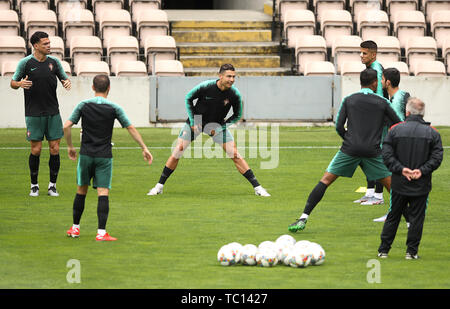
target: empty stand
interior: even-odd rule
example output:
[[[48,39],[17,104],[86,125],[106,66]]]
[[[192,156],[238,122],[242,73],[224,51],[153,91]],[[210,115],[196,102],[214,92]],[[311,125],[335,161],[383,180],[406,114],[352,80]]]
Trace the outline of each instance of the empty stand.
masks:
[[[366,10],[360,12],[357,23],[357,28],[359,36],[361,37],[363,41],[371,39],[378,36],[388,36],[390,32],[390,24],[387,13],[385,11],[377,10]]]
[[[447,10],[450,10],[450,1],[446,0],[422,0],[422,5],[426,18],[427,23],[431,22],[434,11],[435,12]]]
[[[167,13],[162,10],[145,10],[139,14],[137,18],[136,27],[137,33],[141,48],[145,47],[145,42],[147,37],[154,35],[169,35],[169,23]]]
[[[428,60],[426,61],[421,61],[416,64],[414,68],[414,75],[416,76],[437,77],[442,76],[446,76],[446,72],[445,65],[440,61],[436,61]]]
[[[37,10],[28,13],[24,19],[24,29],[26,33],[26,39],[29,40],[33,33],[37,31],[41,31],[45,32],[50,36],[57,36],[58,32],[58,25],[56,15],[54,11],[50,10]],[[29,42],[29,48],[31,45]]]
[[[130,13],[125,10],[108,9],[103,12],[100,18],[99,28],[102,40],[106,42],[109,38],[117,36],[127,36],[131,35],[132,26]]]
[[[111,71],[116,72],[116,66],[122,61],[128,60],[132,61],[136,61],[138,57],[139,51],[139,46],[136,37],[132,36],[119,36],[110,38],[106,44],[107,54],[111,68]]]
[[[410,74],[409,69],[407,63],[400,61],[395,61],[393,62],[389,62],[383,63],[384,68],[395,68],[398,70],[399,70],[401,76],[409,76]]]
[[[325,40],[322,36],[316,35],[305,35],[297,39],[295,51],[295,55],[297,70],[299,73],[304,74],[305,72],[306,63],[312,61],[325,61],[327,56],[327,49]]]
[[[402,11],[412,11],[417,10],[419,9],[418,4],[418,0],[385,0],[386,2],[386,7],[387,13],[391,16],[395,16],[396,13]]]
[[[87,7],[87,0],[54,0],[55,2],[56,13],[58,17],[58,21],[62,23],[62,18],[63,18],[67,11],[75,10],[79,10],[86,9]]]
[[[65,73],[69,76],[73,75],[72,74],[72,72],[70,64],[66,61],[62,60],[64,61],[61,61],[61,64]]]
[[[381,36],[373,38],[376,43],[378,48],[377,53],[377,60],[384,66],[385,62],[386,63],[396,62],[400,60],[401,54],[400,41],[396,37],[392,36]]]
[[[45,10],[49,9],[50,5],[50,0],[17,0],[17,7],[22,18],[28,14],[30,12],[34,12],[40,10]]]
[[[431,37],[413,37],[408,40],[405,50],[405,54],[408,60],[408,63],[410,68],[410,72],[415,72],[415,68],[419,62],[428,61],[432,61],[436,60],[437,52],[437,45],[435,39]]]
[[[132,17],[132,21],[135,22],[137,21],[137,16],[140,14],[138,13],[147,10],[157,9],[161,9],[161,0],[129,0],[130,11]]]
[[[92,2],[93,13],[95,17],[95,22],[100,22],[103,14],[105,11],[112,10],[119,10],[123,9],[124,5],[124,0],[91,0]]]
[[[436,39],[438,48],[442,48],[443,43],[445,39],[450,37],[450,10],[445,10],[441,11],[438,11],[434,12],[432,17],[431,20],[430,26],[432,35]]]
[[[343,10],[345,9],[346,1],[344,0],[314,0],[313,2],[317,21],[322,21],[322,17],[325,11],[332,10]]]
[[[315,32],[315,17],[313,12],[308,10],[288,10],[285,17],[284,24],[284,35],[287,48],[295,48],[296,40],[300,37],[306,35],[313,35]]]
[[[446,38],[442,44],[442,56],[447,67],[447,73],[450,74],[450,38]]]
[[[176,60],[160,60],[155,62],[155,67],[154,74],[158,76],[184,76],[184,70],[183,65],[180,61]]]
[[[358,22],[359,16],[361,12],[368,11],[378,11],[382,9],[383,1],[384,0],[349,0],[349,9],[354,17],[354,22]]]
[[[351,14],[345,10],[328,10],[324,11],[321,22],[321,33],[324,37],[327,43],[327,47],[331,47],[334,39],[340,36],[345,35],[352,35],[353,25]]]
[[[12,0],[0,0],[0,10],[8,10],[12,9]]]
[[[16,11],[12,10],[3,10],[1,11],[0,12],[0,36],[18,36],[20,33],[20,25],[18,15]]]
[[[148,75],[145,63],[141,61],[122,61],[117,64],[115,72],[114,70],[115,75],[119,77],[130,76],[140,76],[144,77],[148,76]]]
[[[0,69],[4,63],[2,62],[19,60],[26,56],[27,51],[25,41],[22,37],[18,36],[0,36]]]
[[[100,61],[102,56],[103,51],[101,41],[97,36],[76,36],[71,39],[70,50],[70,56],[72,60],[72,64],[75,72],[77,71],[78,65],[84,62],[89,61]]]
[[[335,73],[335,69],[334,65],[330,62],[326,61],[312,61],[306,63],[305,71],[304,75],[307,76],[321,76],[334,75]]]
[[[286,15],[286,12],[292,10],[306,10],[308,7],[309,1],[307,0],[277,0],[276,4],[280,21],[283,23]]]
[[[332,54],[337,73],[340,74],[343,63],[349,61],[357,61],[361,62],[360,57],[361,50],[360,45],[362,40],[359,36],[351,35],[349,36],[343,36],[337,37],[334,41],[332,45]]]
[[[76,71],[77,76],[92,77],[96,75],[101,74],[110,75],[110,71],[109,66],[106,62],[102,61],[84,61],[79,64],[79,65]]]
[[[169,36],[161,36],[157,35],[155,36],[150,36],[146,39],[145,44],[145,48],[146,62],[148,69],[147,69],[150,74],[153,70],[153,65],[154,61],[165,60],[177,60],[177,50],[176,43],[173,37]]]
[[[366,66],[360,61],[344,61],[341,65],[341,70],[340,74],[343,76],[350,76],[359,77],[361,72],[366,69]]]
[[[50,44],[50,48],[51,50],[50,55],[56,57],[61,60],[65,57],[64,56],[65,47],[63,39],[57,36],[49,36]]]
[[[65,12],[62,18],[62,26],[64,35],[64,39],[66,43],[66,47],[70,49],[70,44],[72,37],[77,36],[91,36],[95,34],[95,26],[94,19],[93,15],[91,11],[86,9],[74,9],[66,11]]]
[[[1,76],[11,76],[15,73],[19,60],[15,60],[11,61],[5,61],[3,62],[1,68],[0,66],[1,72]]]
[[[398,11],[394,16],[392,21],[394,25],[394,35],[399,39],[401,48],[405,48],[406,44],[411,37],[424,36],[426,32],[426,26],[424,14],[420,11]]]

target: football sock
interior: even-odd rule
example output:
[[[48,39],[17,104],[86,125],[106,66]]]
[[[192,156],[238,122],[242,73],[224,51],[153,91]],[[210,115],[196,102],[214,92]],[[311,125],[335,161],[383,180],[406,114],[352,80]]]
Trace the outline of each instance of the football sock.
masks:
[[[98,229],[105,229],[106,227],[106,223],[108,218],[109,210],[109,197],[107,196],[99,196],[98,199],[97,216],[98,214]]]
[[[314,188],[311,192],[307,200],[303,213],[309,215],[310,215],[315,206],[318,204],[324,195],[327,188],[327,185],[326,185],[320,181],[319,182]]]
[[[49,161],[50,175],[50,182],[52,183],[56,183],[57,178],[60,167],[60,155],[58,154],[56,155],[50,155]]]
[[[174,170],[171,169],[166,166],[165,166],[163,170],[160,178],[159,183],[164,185],[166,181],[173,172]]]
[[[102,236],[104,236],[106,234],[106,230],[104,229],[98,229],[98,232],[97,233]]]
[[[85,205],[85,201],[86,195],[84,195],[76,194],[73,204],[73,224],[75,225],[79,225],[80,223],[81,217],[83,213]]]
[[[382,186],[381,182],[377,181],[375,185],[375,193],[381,193],[382,195],[383,191],[383,184]]]
[[[368,179],[367,184],[367,190],[365,195],[369,197],[372,197],[375,191],[375,186],[376,182],[374,181],[369,181]]]
[[[243,175],[252,185],[254,188],[260,186],[260,185],[253,173],[251,169],[248,169]]]
[[[29,159],[29,167],[30,171],[31,183],[33,185],[37,185],[38,183],[38,176],[40,160],[40,156],[36,156],[32,154],[30,154]]]

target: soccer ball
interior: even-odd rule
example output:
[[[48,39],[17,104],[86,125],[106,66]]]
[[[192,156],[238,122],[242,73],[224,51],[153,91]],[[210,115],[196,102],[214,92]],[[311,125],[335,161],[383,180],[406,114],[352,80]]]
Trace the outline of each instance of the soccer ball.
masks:
[[[295,268],[302,267],[307,267],[310,263],[311,259],[311,255],[312,254],[308,253],[308,247],[294,246],[293,250],[290,253],[287,258],[290,266]]]
[[[244,265],[256,265],[256,256],[257,250],[258,250],[256,246],[252,244],[247,244],[242,247],[241,256],[241,263]]]
[[[278,237],[275,243],[280,244],[289,243],[287,244],[295,245],[296,241],[291,235],[289,235],[285,234],[287,235],[283,235],[279,237]]]
[[[288,258],[294,247],[292,244],[288,243],[280,243],[282,244],[277,244],[277,258],[279,262],[285,264],[285,265],[289,265]]]
[[[228,266],[235,265],[237,262],[236,249],[232,247],[234,246],[225,245],[223,246],[222,246],[218,252],[217,257],[217,258],[219,262],[222,266]],[[239,257],[238,261],[240,259],[240,255]]]
[[[267,247],[264,247],[260,249],[259,248],[256,254],[256,261],[259,266],[266,267],[270,267],[274,266],[278,263],[276,251],[272,249]]]
[[[272,248],[270,249],[275,250],[275,243],[271,241],[264,241],[258,245],[258,249],[268,248]]]
[[[236,242],[231,242],[233,243],[229,243],[228,246],[232,246],[231,247],[235,255],[236,263],[239,263],[241,258],[242,249],[243,247],[240,243]]]
[[[325,259],[325,252],[324,250],[319,244],[312,242],[309,247],[311,254],[311,265],[320,265],[324,263]]]
[[[297,248],[301,248],[305,249],[308,248],[311,243],[310,241],[306,240],[301,240],[297,242],[296,242],[294,246]]]

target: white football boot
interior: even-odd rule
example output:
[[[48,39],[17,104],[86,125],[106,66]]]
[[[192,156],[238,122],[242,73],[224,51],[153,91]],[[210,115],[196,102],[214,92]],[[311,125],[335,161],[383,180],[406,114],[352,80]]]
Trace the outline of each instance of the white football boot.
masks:
[[[255,194],[255,195],[260,196],[266,197],[270,197],[271,196],[261,185],[259,186],[258,186],[254,188]]]
[[[150,190],[147,194],[147,195],[152,196],[160,194],[164,193],[163,192],[163,185],[159,183],[157,183],[154,188],[150,189]]]

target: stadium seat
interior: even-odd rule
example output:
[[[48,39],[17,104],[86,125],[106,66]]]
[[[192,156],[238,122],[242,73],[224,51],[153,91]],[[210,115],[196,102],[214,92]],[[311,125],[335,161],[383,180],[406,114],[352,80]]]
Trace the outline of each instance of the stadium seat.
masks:
[[[184,76],[184,70],[183,65],[180,61],[176,60],[160,60],[155,62],[155,70],[154,74],[157,76]]]
[[[62,38],[57,36],[49,36],[51,52],[50,55],[56,57],[61,60],[64,58],[64,53],[65,49],[64,42]]]
[[[76,76],[92,77],[96,75],[101,74],[110,75],[109,65],[106,62],[102,61],[83,61],[78,67],[76,71]]]
[[[340,74],[341,70],[342,64],[347,61],[357,61],[361,62],[360,57],[361,50],[360,45],[362,43],[362,39],[358,36],[352,35],[347,36],[340,36],[335,39],[332,45],[332,55],[334,60],[334,64],[336,68],[337,74]]]
[[[62,25],[64,37],[63,37],[66,43],[66,47],[70,49],[71,38],[75,36],[90,36],[94,35],[95,29],[94,17],[91,11],[86,9],[75,9],[71,10],[65,11],[64,15],[62,18]]]
[[[306,62],[315,61],[325,61],[327,57],[327,49],[325,40],[322,36],[316,35],[304,35],[306,36],[299,37],[296,42],[295,55],[297,70],[300,74],[305,74],[305,66]]]
[[[127,36],[131,35],[132,26],[130,13],[128,11],[124,10],[109,9],[104,11],[100,18],[99,28],[103,42],[107,42],[108,39],[115,36]]]
[[[140,43],[140,47],[143,48],[145,47],[145,42],[147,37],[154,35],[169,35],[169,24],[168,17],[166,12],[162,10],[145,10],[138,15],[136,25],[137,35]]]
[[[28,13],[25,17],[24,22],[24,29],[27,34],[25,39],[29,40],[33,33],[37,31],[42,31],[46,32],[50,36],[57,36],[58,32],[58,25],[56,15],[54,11],[50,10],[37,10]],[[27,45],[31,48],[31,42]]]
[[[137,17],[139,13],[140,12],[151,9],[161,9],[161,0],[129,0],[130,11],[131,13],[133,23],[137,21]]]
[[[101,41],[97,36],[76,36],[72,37],[70,45],[70,55],[72,62],[74,72],[76,72],[79,64],[88,61],[100,61],[102,56],[103,51]]]
[[[447,73],[450,74],[450,38],[446,38],[443,43],[442,46],[442,56],[447,67]]]
[[[394,25],[393,34],[399,39],[401,48],[405,48],[408,41],[410,37],[419,36],[424,36],[426,32],[426,26],[424,14],[420,11],[398,11],[394,16],[392,21]]]
[[[87,8],[87,0],[55,0],[55,4],[56,12],[58,18],[58,22],[63,22],[63,19],[65,15],[68,11],[75,10],[82,10]]]
[[[102,16],[105,11],[112,10],[119,10],[123,9],[124,5],[124,0],[92,0],[92,8],[95,19],[96,22],[100,22]]]
[[[14,60],[10,61],[4,61],[1,67],[1,76],[13,76],[17,68],[17,67],[19,60]]]
[[[406,54],[408,65],[409,63],[410,72],[415,72],[415,67],[419,62],[426,61],[432,61],[436,60],[437,52],[437,47],[436,40],[432,37],[411,37],[408,41],[405,48],[405,56]]]
[[[414,68],[414,75],[417,76],[435,77],[436,76],[446,76],[446,71],[444,63],[440,61],[433,61],[429,60],[427,61],[421,61],[416,64]]]
[[[396,62],[400,60],[401,54],[400,42],[397,37],[391,36],[381,36],[379,37],[375,37],[373,40],[376,42],[378,50],[377,51],[377,59],[384,67],[384,63]]]
[[[361,72],[366,69],[366,66],[360,61],[344,61],[341,65],[341,70],[340,75],[343,76],[350,76],[359,77]]]
[[[148,75],[145,63],[141,61],[120,61],[116,67],[116,71],[114,71],[115,75],[119,77],[130,76],[140,76],[144,77],[148,76]]]
[[[357,23],[357,30],[359,35],[363,41],[371,39],[378,36],[388,36],[390,32],[390,24],[387,13],[385,11],[377,10],[366,10],[360,12]]]
[[[277,0],[276,3],[277,8],[280,22],[283,22],[286,15],[286,12],[290,10],[304,10],[308,9],[309,0]]]
[[[450,37],[450,10],[445,10],[441,11],[435,11],[432,16],[430,26],[432,35],[436,39],[438,48],[442,48],[443,43],[445,39]]]
[[[426,18],[426,22],[429,23],[431,22],[432,18],[434,12],[441,11],[450,10],[450,1],[448,0],[422,0],[422,5]]]
[[[157,35],[155,36],[150,36],[146,39],[145,44],[145,51],[147,70],[151,74],[154,61],[163,60],[177,60],[177,49],[175,39],[171,36],[161,36]]]
[[[395,16],[396,13],[400,11],[412,11],[417,10],[419,9],[418,4],[418,0],[386,0],[386,10],[390,17],[391,16]]]
[[[407,63],[399,61],[395,61],[393,62],[389,62],[383,63],[384,68],[394,68],[398,69],[402,77],[403,76],[409,76],[410,74],[409,69]]]
[[[333,40],[339,36],[344,35],[352,35],[353,25],[351,14],[345,10],[328,10],[323,13],[321,24],[321,35],[325,38],[328,48],[332,47]]]
[[[11,0],[0,0],[0,10],[9,10],[13,8],[12,3],[13,5],[13,1]]]
[[[324,12],[330,10],[344,10],[346,5],[346,1],[344,0],[313,0],[313,4],[315,11],[316,18],[319,23],[322,19],[322,17]]]
[[[305,67],[305,71],[304,75],[307,76],[317,76],[330,75],[334,75],[335,73],[335,69],[334,65],[330,62],[326,61],[311,61],[306,63]]]
[[[349,0],[349,7],[350,11],[354,17],[354,22],[358,22],[358,19],[361,12],[366,11],[377,11],[382,10],[383,0]]]
[[[2,66],[3,62],[8,61],[12,61],[19,60],[26,56],[27,51],[25,41],[21,36],[0,36],[0,69]]]
[[[313,35],[315,32],[315,17],[313,12],[308,10],[288,10],[285,15],[284,24],[284,37],[286,44],[287,48],[295,48],[297,38],[306,35]]]
[[[105,45],[107,51],[107,55],[112,72],[116,72],[116,67],[119,62],[127,60],[134,61],[138,60],[139,48],[138,41],[136,37],[132,36],[119,36],[110,38]]]
[[[18,15],[16,11],[12,10],[1,10],[0,17],[0,36],[18,36],[20,33],[20,25]]]
[[[30,12],[34,12],[38,10],[45,10],[49,9],[50,5],[50,0],[17,0],[17,8],[21,17],[23,22],[23,17],[28,15],[27,14]]]
[[[71,68],[70,64],[66,61],[61,61],[61,64],[63,68],[65,73],[69,76],[73,75],[72,74]]]

